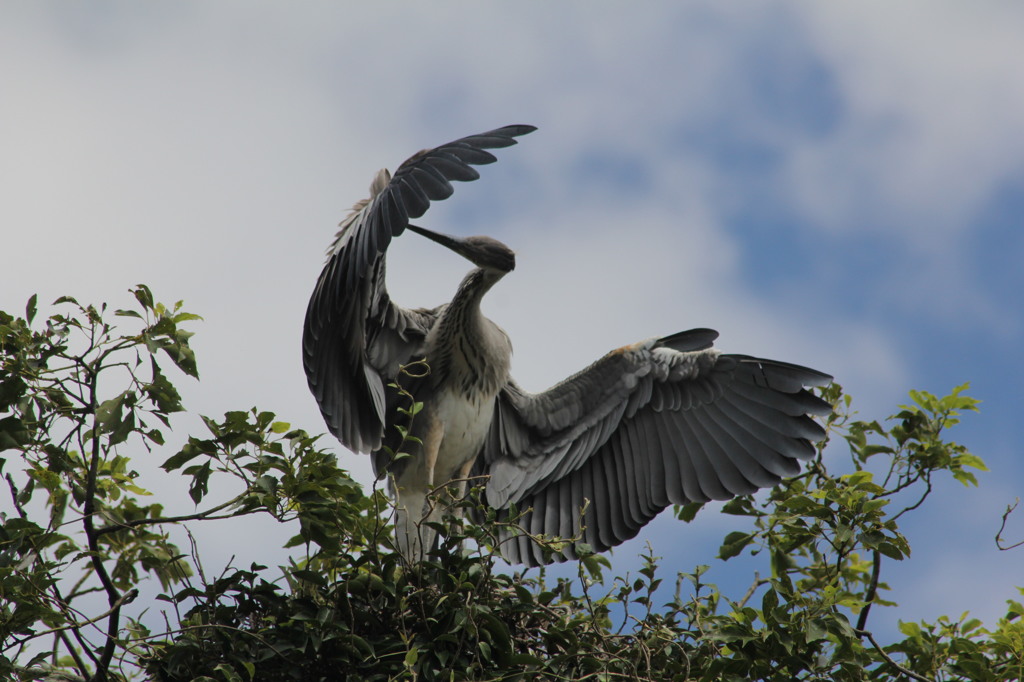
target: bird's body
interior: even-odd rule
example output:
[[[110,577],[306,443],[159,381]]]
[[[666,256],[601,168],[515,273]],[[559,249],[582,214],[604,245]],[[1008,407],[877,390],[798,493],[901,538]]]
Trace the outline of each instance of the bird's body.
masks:
[[[393,492],[399,501],[396,532],[399,545],[407,556],[419,556],[432,542],[432,530],[421,521],[440,521],[444,500],[428,497],[434,488],[455,480],[464,482],[489,432],[497,393],[508,383],[512,350],[507,334],[481,313],[479,303],[485,292],[505,273],[494,269],[476,268],[465,277],[452,302],[440,311],[425,338],[423,354],[427,371],[415,392],[432,396],[414,419],[409,432],[419,441],[418,455],[394,472]],[[376,460],[378,476],[389,469],[390,455],[386,451]]]
[[[501,551],[509,560],[535,564],[575,557],[574,542],[553,557],[542,552],[529,536],[556,536],[586,542],[599,551],[622,543],[667,506],[746,495],[799,471],[796,460],[811,457],[824,430],[808,415],[826,415],[830,407],[805,389],[830,382],[831,377],[808,368],[739,355],[725,355],[710,347],[717,334],[701,328],[620,348],[546,391],[530,395],[510,379],[511,344],[506,333],[479,311],[482,297],[516,265],[513,251],[488,236],[456,239],[409,223],[452,192],[451,180],[475,180],[474,166],[495,161],[487,149],[510,146],[532,126],[509,126],[418,153],[400,166],[393,178],[382,170],[371,186],[371,198],[357,204],[342,225],[308,306],[303,339],[304,363],[309,384],[332,433],[353,450],[372,453],[376,474],[389,476],[396,501],[396,539],[403,554],[412,562],[422,558],[433,542],[433,530],[423,522],[440,521],[441,509],[431,492],[472,475],[487,479],[486,502],[508,520],[510,504],[528,512],[519,521],[526,535],[503,530]],[[406,227],[453,250],[477,265],[463,280],[451,302],[431,310],[400,308],[389,299],[384,282],[386,248]],[[410,407],[394,382],[400,383],[424,407],[412,419],[398,409]],[[402,376],[400,367],[419,361],[429,369]],[[399,448],[412,456],[392,459]]]

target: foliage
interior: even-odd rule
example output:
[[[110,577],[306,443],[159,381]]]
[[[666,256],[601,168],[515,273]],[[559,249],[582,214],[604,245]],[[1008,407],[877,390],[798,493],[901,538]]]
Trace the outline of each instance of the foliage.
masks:
[[[838,454],[818,455],[801,474],[759,498],[739,498],[724,507],[747,526],[724,537],[718,559],[725,562],[745,552],[764,559],[765,578],[756,574],[745,594],[728,597],[706,581],[708,565],[669,577],[676,589],[667,595],[659,559],[648,553],[638,574],[605,579],[606,559],[591,554],[579,562],[576,579],[550,578],[545,570],[513,574],[495,560],[493,514],[480,525],[453,517],[443,530],[444,544],[432,561],[409,567],[391,545],[387,526],[392,510],[381,490],[364,491],[311,436],[256,408],[204,419],[207,435],[187,438],[162,468],[184,478],[198,513],[169,517],[138,483],[133,460],[163,445],[174,414],[184,411],[178,391],[164,372],[168,361],[187,376],[199,378],[187,331],[180,327],[197,316],[155,302],[146,286],[134,289],[138,309],[113,312],[136,332],[122,332],[104,320],[106,307],[83,306],[68,297],[56,303],[64,312],[37,323],[34,298],[21,318],[0,312],[0,463],[11,502],[0,527],[0,677],[68,679],[251,680],[415,679],[882,680],[1008,680],[1024,675],[1024,607],[1011,599],[1006,616],[989,629],[970,617],[900,625],[903,640],[880,644],[869,628],[871,610],[894,603],[882,578],[884,566],[911,554],[898,522],[927,501],[936,476],[948,475],[968,486],[985,464],[945,434],[976,403],[961,386],[945,397],[911,391],[911,403],[884,422],[854,420],[849,401],[834,384],[822,393],[838,408],[828,421],[829,435],[847,444],[853,472],[837,476],[828,470]],[[227,567],[208,578],[198,552],[186,556],[170,541],[171,530],[252,514],[265,514],[295,529],[289,566]],[[147,579],[160,583],[158,604],[132,604]],[[214,498],[213,480],[236,480],[237,495]],[[140,608],[164,608],[165,627],[139,617]],[[700,510],[696,505],[675,510],[687,522]],[[458,505],[482,509],[473,495]]]

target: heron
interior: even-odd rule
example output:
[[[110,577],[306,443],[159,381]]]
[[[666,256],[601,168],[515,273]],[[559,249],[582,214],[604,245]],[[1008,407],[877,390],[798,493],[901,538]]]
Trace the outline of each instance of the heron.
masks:
[[[800,471],[799,462],[813,457],[825,431],[815,418],[830,414],[831,406],[810,390],[830,383],[831,376],[803,366],[719,351],[713,347],[718,332],[697,328],[620,347],[542,393],[523,390],[510,376],[512,346],[507,333],[480,312],[483,296],[515,267],[515,254],[507,245],[487,236],[457,237],[413,224],[435,202],[451,196],[454,182],[478,179],[477,168],[497,160],[490,151],[514,145],[535,126],[513,125],[462,138],[416,154],[399,165],[393,175],[381,169],[372,180],[369,198],[356,203],[339,228],[309,302],[303,332],[303,360],[308,383],[330,432],[352,452],[371,454],[375,475],[388,478],[395,506],[394,524],[397,548],[410,563],[422,560],[432,548],[442,511],[431,494],[455,481],[463,492],[467,478],[486,481],[482,501],[508,524],[500,524],[500,552],[508,561],[532,566],[577,558],[583,542],[599,553],[625,542],[668,506],[730,499],[772,486]],[[431,309],[406,309],[390,299],[385,284],[385,257],[390,242],[408,229],[453,251],[473,263],[450,301]],[[402,369],[419,361],[429,369],[414,374],[407,389],[400,382]],[[402,409],[403,390],[411,393],[422,408],[413,416]],[[546,550],[535,538],[563,538],[569,540]],[[396,449],[404,446],[408,456],[395,458]]]

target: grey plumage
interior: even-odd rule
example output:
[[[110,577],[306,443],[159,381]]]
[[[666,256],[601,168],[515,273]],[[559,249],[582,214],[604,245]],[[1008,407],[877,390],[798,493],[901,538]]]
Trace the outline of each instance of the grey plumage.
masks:
[[[831,382],[829,375],[796,365],[719,352],[711,347],[718,333],[703,328],[647,340],[614,351],[548,390],[534,395],[520,389],[509,376],[511,346],[504,332],[479,312],[481,297],[515,266],[514,253],[503,244],[487,237],[455,238],[408,223],[424,214],[430,203],[452,195],[452,182],[477,179],[475,167],[496,160],[487,150],[511,146],[533,126],[509,126],[420,152],[399,166],[393,177],[381,170],[371,186],[371,198],[357,204],[341,226],[307,308],[302,354],[309,384],[330,431],[351,450],[373,454],[375,473],[391,475],[399,510],[396,526],[399,546],[410,560],[420,559],[433,541],[432,530],[421,530],[421,522],[439,520],[441,512],[430,504],[430,489],[466,475],[487,476],[486,501],[506,520],[510,504],[529,512],[519,521],[530,534],[567,537],[578,535],[599,552],[628,540],[667,505],[728,499],[770,486],[799,471],[798,460],[810,458],[825,431],[811,417],[827,415],[830,407],[806,389]],[[389,299],[384,282],[386,248],[406,227],[459,253],[477,265],[464,279],[451,302],[430,310],[400,308]],[[424,442],[412,458],[392,463],[385,448],[398,446],[399,396],[391,387],[401,365],[425,357],[430,374],[403,382],[424,406],[411,431]],[[501,552],[510,560],[535,565],[546,559],[530,538],[503,531]],[[556,560],[575,558],[575,548],[569,544]],[[578,511],[589,502],[582,526]]]

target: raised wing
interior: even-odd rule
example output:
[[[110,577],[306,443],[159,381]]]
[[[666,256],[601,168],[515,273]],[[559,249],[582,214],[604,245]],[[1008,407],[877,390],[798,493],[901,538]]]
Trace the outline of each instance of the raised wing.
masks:
[[[371,198],[358,203],[341,225],[308,305],[303,332],[303,361],[309,385],[329,429],[344,445],[357,452],[372,452],[381,446],[386,416],[386,385],[395,377],[399,365],[417,354],[438,312],[404,309],[390,301],[385,285],[385,252],[391,241],[405,230],[411,218],[423,216],[431,201],[443,200],[453,193],[452,181],[472,181],[480,176],[473,166],[492,163],[497,159],[486,150],[514,145],[517,137],[536,130],[533,126],[515,125],[460,139],[415,155],[399,166],[393,177],[385,170],[380,171],[371,185]]]
[[[512,384],[500,394],[490,435],[476,473],[488,473],[487,501],[506,519],[510,503],[522,512],[532,508],[518,523],[531,534],[573,538],[581,532],[580,510],[590,501],[582,523],[582,540],[600,552],[635,536],[639,530],[668,505],[728,499],[774,485],[799,471],[798,460],[811,458],[825,430],[810,417],[828,415],[832,408],[805,388],[830,383],[830,376],[804,367],[740,355],[724,355],[709,347],[717,334],[709,330],[695,330],[660,339],[653,339],[613,351],[590,367],[541,394],[530,395]],[[502,551],[508,560],[533,565],[546,563],[540,548],[526,536],[505,533]],[[575,559],[575,549],[569,545],[555,560]]]

